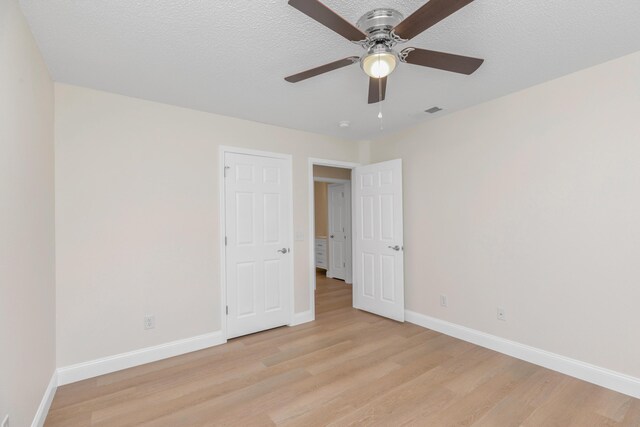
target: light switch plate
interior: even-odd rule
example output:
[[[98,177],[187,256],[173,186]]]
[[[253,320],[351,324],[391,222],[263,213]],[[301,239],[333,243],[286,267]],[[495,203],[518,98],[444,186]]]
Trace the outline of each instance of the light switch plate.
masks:
[[[440,296],[440,305],[443,307],[448,307],[448,299],[446,295],[442,294]]]

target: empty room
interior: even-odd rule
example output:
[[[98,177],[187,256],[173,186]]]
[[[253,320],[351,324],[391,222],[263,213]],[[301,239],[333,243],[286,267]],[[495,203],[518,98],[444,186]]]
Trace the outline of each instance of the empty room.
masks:
[[[0,0],[0,427],[241,426],[475,426],[640,427],[640,0],[352,0],[179,1],[161,0]]]

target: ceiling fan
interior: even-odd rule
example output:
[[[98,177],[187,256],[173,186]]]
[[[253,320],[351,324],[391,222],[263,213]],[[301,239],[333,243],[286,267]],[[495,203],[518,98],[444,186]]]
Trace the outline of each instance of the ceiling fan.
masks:
[[[350,23],[317,0],[289,0],[289,4],[303,13],[349,40],[362,46],[366,51],[365,55],[348,57],[286,77],[286,81],[294,83],[359,62],[363,70],[370,77],[368,100],[369,105],[385,100],[387,76],[392,73],[399,62],[429,67],[469,75],[476,71],[485,60],[436,51],[409,47],[397,52],[393,49],[397,44],[404,43],[472,2],[474,0],[431,0],[417,10],[406,19],[398,11],[388,8],[380,8],[372,10],[361,17],[355,26]]]

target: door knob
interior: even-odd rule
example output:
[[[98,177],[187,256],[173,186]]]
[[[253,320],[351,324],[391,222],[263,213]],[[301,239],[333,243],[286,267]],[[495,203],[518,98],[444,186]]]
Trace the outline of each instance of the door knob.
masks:
[[[330,235],[330,238],[334,238],[334,235]]]
[[[276,251],[279,252],[283,254],[285,254],[290,250],[287,248],[283,248]]]
[[[388,246],[388,248],[393,249],[395,251],[400,251],[401,247],[400,249],[400,246],[396,245],[394,246]]]

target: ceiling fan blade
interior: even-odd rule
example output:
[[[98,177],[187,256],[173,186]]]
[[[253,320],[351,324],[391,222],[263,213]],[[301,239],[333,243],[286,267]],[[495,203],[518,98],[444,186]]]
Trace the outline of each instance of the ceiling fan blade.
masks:
[[[320,2],[316,0],[289,0],[288,4],[320,23],[351,41],[360,41],[366,39],[366,35],[356,27],[347,21],[336,13]]]
[[[387,77],[379,78],[381,79],[371,77],[369,84],[368,103],[371,104],[377,103],[384,100],[386,93]]]
[[[394,31],[396,35],[407,40],[411,39],[424,31],[467,5],[474,0],[430,0],[395,27]]]
[[[285,76],[285,80],[291,83],[296,83],[303,80],[331,71],[347,66],[359,61],[359,57],[353,56],[336,61],[311,69],[286,77]]]
[[[415,48],[407,48],[401,52],[401,56],[406,54],[404,61],[411,64],[433,68],[469,75],[475,72],[483,63],[484,59],[475,58],[447,53]]]

